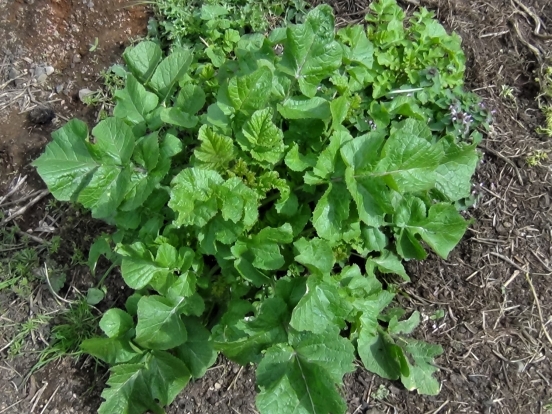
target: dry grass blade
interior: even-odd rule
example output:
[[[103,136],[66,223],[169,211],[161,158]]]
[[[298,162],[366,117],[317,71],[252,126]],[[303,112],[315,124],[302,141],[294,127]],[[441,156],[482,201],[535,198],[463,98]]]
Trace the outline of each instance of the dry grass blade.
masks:
[[[538,312],[543,331],[551,346],[552,346],[552,339],[546,327],[546,323],[545,323],[540,303],[529,273],[525,273],[526,278],[528,282],[533,295]]]
[[[49,190],[42,190],[42,191],[26,205],[22,207],[8,217],[3,220],[0,222],[0,226],[4,225],[14,219],[22,215],[31,207],[37,203],[45,197],[50,193]]]

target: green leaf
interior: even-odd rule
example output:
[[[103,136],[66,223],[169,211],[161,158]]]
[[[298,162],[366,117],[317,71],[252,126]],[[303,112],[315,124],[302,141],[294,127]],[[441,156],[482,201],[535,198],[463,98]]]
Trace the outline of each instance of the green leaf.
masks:
[[[463,198],[469,197],[471,192],[471,177],[474,175],[479,159],[475,146],[460,145],[444,140],[444,146],[445,156],[436,170],[437,177],[436,188],[440,191],[451,201],[457,201]]]
[[[330,108],[332,116],[332,128],[335,130],[340,126],[347,117],[348,112],[350,107],[349,99],[345,96],[341,96],[336,99],[332,100],[330,104]]]
[[[331,115],[330,103],[326,99],[319,97],[315,97],[309,98],[298,96],[300,97],[292,97],[287,99],[281,104],[277,105],[278,112],[286,119],[320,119],[325,121],[330,119]]]
[[[330,273],[335,263],[335,257],[328,241],[317,238],[313,238],[309,240],[302,238],[293,243],[300,255],[294,256],[296,261],[304,265],[314,274],[325,275]]]
[[[195,115],[205,104],[206,100],[206,96],[204,91],[200,86],[187,83],[189,84],[184,85],[178,94],[176,99],[175,106],[182,111],[191,115]]]
[[[392,209],[389,195],[389,191],[382,178],[359,175],[355,175],[354,170],[348,167],[345,172],[345,179],[347,187],[352,197],[355,202],[360,219],[369,226],[378,227],[384,224],[384,214],[392,212]]]
[[[220,89],[218,101],[231,108],[236,113],[241,112],[246,115],[251,115],[256,109],[261,109],[268,100],[272,87],[272,73],[268,67],[261,67],[248,75],[231,78],[227,87]]]
[[[287,27],[287,38],[284,44],[284,51],[279,68],[285,73],[290,75],[298,82],[301,93],[312,99],[316,94],[318,85],[323,78],[328,77],[341,66],[342,51],[341,46],[334,40],[334,18],[330,8],[322,11],[322,7],[308,14],[304,24]]]
[[[407,320],[403,321],[398,321],[398,318],[394,315],[389,322],[388,328],[388,332],[393,335],[404,333],[405,334],[409,334],[419,325],[421,320],[420,313],[416,310]]]
[[[179,173],[172,181],[171,185],[172,187],[171,198],[169,202],[169,206],[176,214],[175,225],[178,226],[194,224],[201,227],[205,225],[209,220],[215,216],[218,211],[218,205],[216,194],[218,185],[223,183],[222,177],[215,171],[196,168],[187,168]]]
[[[358,351],[365,368],[371,372],[387,379],[394,380],[398,379],[403,373],[407,375],[409,374],[408,364],[401,348],[395,344],[390,336],[382,332],[372,333],[367,330],[361,330],[358,341]]]
[[[111,165],[101,165],[94,173],[92,178],[82,190],[79,195],[77,200],[86,208],[91,209],[93,218],[105,218],[114,216],[117,208],[123,200],[130,182],[131,176],[130,170],[128,166],[123,168]]]
[[[384,251],[381,256],[368,259],[367,263],[367,267],[375,266],[381,272],[385,274],[396,274],[402,277],[405,281],[409,282],[410,280],[409,276],[407,275],[403,265],[400,259],[396,255],[388,251]]]
[[[299,147],[295,142],[291,148],[286,155],[284,160],[287,167],[293,171],[301,172],[316,165],[316,156],[310,152],[308,155],[304,155],[299,152]]]
[[[141,165],[145,168],[150,172],[152,172],[158,164],[160,155],[160,150],[158,138],[158,133],[154,132],[144,137],[137,143],[133,156],[137,163]]]
[[[285,148],[283,140],[283,132],[272,122],[273,114],[271,107],[266,109],[255,111],[250,119],[245,124],[242,131],[244,135],[238,134],[237,140],[242,149],[249,152],[253,158],[258,161],[263,165],[271,166],[279,162],[283,157]]]
[[[93,306],[96,305],[102,301],[105,297],[105,293],[101,290],[97,288],[91,288],[87,289],[86,301],[88,304]],[[53,288],[55,288],[54,285]]]
[[[146,120],[146,115],[155,109],[158,104],[158,97],[154,94],[146,90],[136,79],[133,75],[129,74],[126,79],[125,88],[116,90],[115,95],[116,105],[113,113],[115,117],[124,119],[134,125],[145,124]]]
[[[104,400],[98,411],[98,414],[109,414],[118,413],[141,414],[149,410],[153,411],[156,414],[160,414],[164,411],[157,405],[153,399],[149,382],[147,377],[144,372],[144,364],[127,364],[125,365],[118,365],[111,368],[111,374],[106,386],[110,388],[105,388],[101,395]]]
[[[400,192],[414,192],[427,190],[434,187],[437,179],[437,176],[435,171],[444,155],[443,149],[441,144],[432,144],[425,139],[417,136],[406,133],[399,129],[389,137],[382,150],[382,158],[375,170],[386,179],[386,183],[392,188]]]
[[[344,50],[343,57],[344,62],[349,63],[360,63],[368,69],[372,69],[373,61],[374,47],[367,37],[364,29],[360,24],[343,28],[338,31],[338,37],[348,44],[348,46],[343,46]]]
[[[256,400],[257,406],[261,414],[280,413],[313,414],[343,414],[346,410],[346,405],[336,388],[336,384],[341,384],[342,378],[345,373],[353,371],[354,348],[348,340],[341,337],[335,331],[319,335],[308,333],[294,334],[291,338],[290,344],[277,344],[267,350],[257,369],[257,384],[260,390]]]
[[[306,293],[294,309],[290,323],[291,326],[298,331],[307,331],[315,333],[323,333],[336,327],[341,328],[345,328],[345,319],[352,309],[351,305],[340,297],[337,282],[332,278],[324,278],[317,276],[310,276],[307,281],[307,289]]]
[[[147,371],[146,375],[149,381],[152,397],[164,406],[171,404],[179,393],[183,390],[191,378],[191,374],[184,362],[167,352],[161,351],[153,351],[147,365]]]
[[[229,13],[226,7],[216,4],[204,4],[201,6],[200,19],[207,21],[216,20],[218,17],[226,15]]]
[[[222,351],[226,357],[243,365],[253,362],[259,362],[262,351],[277,343],[287,342],[288,337],[285,327],[289,318],[289,314],[285,302],[280,298],[268,298],[263,301],[257,314],[254,318],[246,318],[235,320],[235,328],[242,332],[241,338],[219,338],[215,343],[216,349]]]
[[[192,53],[188,50],[179,50],[174,51],[161,62],[155,71],[150,81],[150,85],[157,94],[163,103],[165,101],[170,97],[174,90],[175,85],[181,80],[187,72],[192,60]]]
[[[166,275],[169,271],[169,269],[155,262],[150,251],[149,252],[143,243],[139,242],[129,246],[118,245],[117,252],[123,256],[121,267],[121,272],[126,284],[130,287],[137,290],[146,287],[151,281],[155,277],[159,275]]]
[[[92,356],[101,360],[110,365],[121,364],[127,362],[140,355],[131,346],[128,340],[115,338],[101,338],[97,337],[83,340],[79,348],[84,352]]]
[[[204,167],[222,172],[226,170],[229,164],[235,157],[235,150],[232,139],[223,135],[216,133],[211,127],[204,125],[200,128],[198,138],[201,142],[201,145],[194,152],[195,157],[200,161],[199,165]]]
[[[47,145],[45,151],[33,164],[55,198],[62,201],[74,200],[82,186],[100,165],[92,157],[86,145],[86,141],[88,137],[88,129],[85,123],[77,119],[73,119],[52,134],[53,141]]]
[[[131,48],[126,49],[123,55],[124,60],[132,73],[141,83],[146,83],[151,77],[162,58],[162,51],[158,44],[151,41],[144,41]]]
[[[430,207],[427,219],[413,224],[414,228],[409,228],[419,234],[422,238],[437,254],[446,259],[451,251],[459,242],[463,236],[467,228],[468,224],[464,218],[458,212],[455,207],[449,204],[437,204]]]
[[[258,216],[258,207],[259,205],[257,193],[252,189],[246,186],[239,177],[234,177],[227,180],[220,188],[220,197],[222,200],[222,215],[225,220],[230,220],[237,224],[241,220],[246,227],[251,227],[257,222]]]
[[[175,349],[176,356],[184,362],[189,369],[193,378],[197,379],[203,377],[208,368],[213,365],[217,357],[217,353],[214,349],[213,344],[210,338],[210,333],[199,319],[192,317],[183,317],[183,321],[187,331],[188,335],[186,342]]]
[[[163,122],[173,125],[188,129],[194,128],[198,122],[198,118],[195,116],[183,111],[177,107],[173,107],[171,108],[163,108],[160,113],[160,117]]]
[[[434,345],[413,339],[405,339],[406,344],[403,347],[404,352],[412,357],[413,361],[408,360],[409,372],[408,376],[402,375],[401,380],[404,386],[409,390],[417,390],[419,394],[432,395],[437,395],[440,390],[440,386],[438,380],[432,376],[438,369],[433,365],[433,359],[443,353],[442,347],[438,345]]]
[[[102,317],[99,323],[100,327],[105,334],[110,338],[118,338],[124,336],[128,331],[134,327],[134,323],[131,316],[123,310],[117,308],[113,308],[106,311]]]
[[[344,231],[346,231],[344,223],[349,216],[351,197],[346,187],[343,183],[330,183],[328,188],[324,194],[319,200],[313,213],[313,225],[320,237],[334,243],[342,239]]]
[[[165,350],[173,348],[182,344],[186,341],[187,337],[186,327],[181,319],[179,311],[179,303],[175,306],[168,300],[160,296],[144,296],[139,300],[137,313],[138,319],[136,327],[136,342],[147,349]]]
[[[96,138],[96,143],[92,146],[93,154],[100,158],[101,161],[110,164],[125,166],[127,165],[134,150],[134,136],[129,126],[120,119],[114,118],[106,118],[93,128],[92,133]]]

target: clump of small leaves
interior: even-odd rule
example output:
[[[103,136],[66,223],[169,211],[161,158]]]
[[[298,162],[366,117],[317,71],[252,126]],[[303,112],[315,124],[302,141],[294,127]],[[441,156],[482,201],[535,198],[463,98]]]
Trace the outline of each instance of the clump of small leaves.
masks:
[[[470,180],[478,163],[478,127],[487,125],[488,116],[476,97],[460,89],[464,62],[459,42],[452,41],[426,10],[420,13],[416,24],[405,25],[395,1],[383,0],[372,4],[375,13],[382,7],[393,16],[375,22],[370,14],[367,28],[354,26],[335,31],[333,12],[327,5],[310,10],[302,24],[241,36],[220,65],[204,66],[190,49],[174,48],[167,57],[155,42],[145,41],[123,53],[127,68],[125,88],[116,94],[114,116],[99,122],[90,133],[85,123],[74,119],[53,134],[53,141],[34,165],[57,199],[75,201],[118,229],[112,236],[104,236],[91,248],[92,259],[102,255],[121,263],[122,278],[136,292],[127,299],[125,309],[109,309],[99,323],[106,336],[85,340],[81,349],[112,366],[100,414],[162,412],[191,379],[202,377],[220,353],[241,364],[257,363],[257,408],[262,414],[299,413],[344,413],[347,407],[338,389],[345,373],[353,371],[357,354],[365,368],[387,379],[400,379],[407,389],[430,395],[440,392],[433,361],[443,350],[410,336],[421,320],[418,311],[405,318],[402,309],[386,310],[398,290],[397,283],[410,281],[401,260],[424,259],[429,248],[445,259],[462,237],[468,225],[454,204],[470,195]],[[419,54],[407,59],[402,55],[409,47],[399,26],[418,33]],[[448,59],[452,61],[444,74],[436,66]],[[431,54],[440,48],[448,50],[446,55]]]

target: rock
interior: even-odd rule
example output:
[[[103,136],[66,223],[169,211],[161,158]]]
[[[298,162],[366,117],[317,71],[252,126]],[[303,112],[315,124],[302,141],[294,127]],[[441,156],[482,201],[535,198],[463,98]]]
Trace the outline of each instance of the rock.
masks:
[[[54,67],[50,66],[46,66],[45,68],[46,74],[47,75],[49,76],[53,74],[55,70]]]
[[[89,1],[87,5],[88,7],[88,8],[92,9],[94,8],[94,4],[93,1]]]
[[[9,70],[8,75],[8,79],[10,80],[14,80],[21,74],[15,68],[11,67]]]
[[[55,117],[55,113],[51,108],[47,107],[37,107],[30,111],[28,117],[30,122],[34,124],[43,125],[51,122]]]
[[[58,85],[57,85],[55,89],[57,94],[59,94],[64,90],[65,84],[60,84]]]
[[[215,390],[217,390],[221,389],[221,383],[220,385],[217,381],[214,385]]]
[[[45,73],[43,73],[39,76],[38,76],[37,80],[39,84],[44,84],[46,81],[48,77],[49,76]]]
[[[46,71],[45,67],[41,66],[38,66],[34,68],[33,75],[37,80],[42,76],[40,75],[46,75]]]
[[[79,89],[78,95],[80,100],[83,102],[86,97],[93,94],[94,92],[87,88],[85,88],[80,90]]]
[[[73,63],[80,63],[82,59],[80,53],[79,55],[78,53],[73,56]]]

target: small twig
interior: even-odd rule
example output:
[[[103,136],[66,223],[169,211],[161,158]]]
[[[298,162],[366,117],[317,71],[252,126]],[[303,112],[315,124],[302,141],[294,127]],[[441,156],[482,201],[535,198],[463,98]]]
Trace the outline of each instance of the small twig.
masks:
[[[446,400],[445,402],[434,411],[433,410],[432,414],[438,414],[449,402],[449,400]]]
[[[45,411],[49,404],[52,400],[57,392],[61,386],[61,384],[59,384],[50,397],[47,402],[44,406],[40,413],[40,414],[44,414]]]
[[[489,254],[490,254],[501,259],[515,267],[517,269],[524,273],[531,273],[526,269],[525,269],[513,261],[509,258],[505,256],[495,252],[489,252]]]
[[[18,210],[14,213],[0,222],[0,226],[1,226],[7,223],[15,218],[20,216],[23,214],[31,207],[49,194],[49,190],[42,190],[39,194],[26,205]]]
[[[48,269],[46,263],[44,263],[44,267],[45,275],[48,285],[51,291],[56,298],[62,301],[71,305],[73,302],[69,300],[63,298],[56,293],[52,286],[50,281]]]
[[[16,184],[15,185],[5,196],[1,197],[0,198],[0,207],[2,207],[3,202],[17,191],[25,182],[27,178],[27,176],[22,177],[20,176],[17,180]]]
[[[17,231],[17,235],[18,234],[23,237],[27,237],[32,240],[38,243],[48,245],[51,243],[41,238],[30,234],[26,232],[21,231]]]
[[[241,374],[243,370],[243,365],[239,370],[229,387],[228,386],[227,391],[230,391],[235,384],[237,380]]]
[[[520,185],[524,185],[521,175],[518,168],[514,162],[508,158],[503,155],[499,152],[482,145],[477,146],[484,150],[501,159],[513,167],[517,175]]]
[[[8,411],[11,408],[17,405],[23,401],[23,399],[20,400],[9,406],[1,410],[0,409],[0,414],[1,414]]]
[[[534,286],[530,277],[529,273],[525,273],[525,276],[528,282],[532,292],[538,311],[539,316],[544,333],[551,345],[552,345],[552,339],[547,330],[539,300],[538,299]]]

